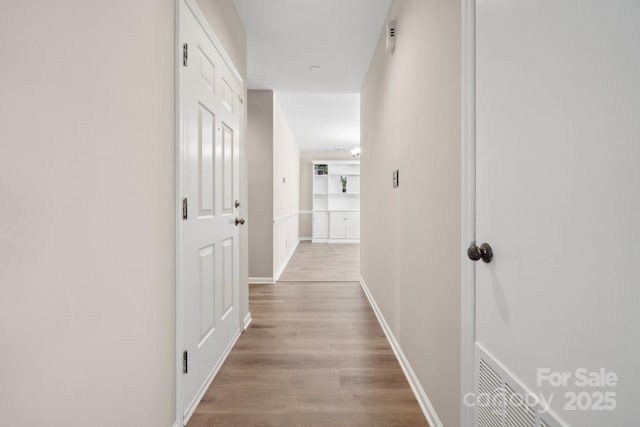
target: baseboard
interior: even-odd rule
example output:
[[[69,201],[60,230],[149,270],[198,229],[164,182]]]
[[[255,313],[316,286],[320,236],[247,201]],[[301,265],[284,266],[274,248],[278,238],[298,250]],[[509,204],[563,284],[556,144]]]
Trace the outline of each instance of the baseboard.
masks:
[[[245,317],[244,320],[244,326],[243,330],[245,330],[248,328],[252,321],[252,317],[250,312],[248,312]]]
[[[271,277],[249,277],[248,279],[248,283],[251,284],[266,284],[273,285],[275,282],[273,278]]]
[[[425,417],[430,427],[444,427],[435,411],[407,358],[404,354],[392,331],[376,303],[363,278],[360,276],[360,284],[370,304],[399,363]]]
[[[310,238],[308,239],[312,241],[312,243],[320,243],[341,244],[359,244],[361,240],[357,239],[338,239],[316,238]]]
[[[286,267],[291,258],[295,252],[299,243],[299,239],[294,246],[292,248],[287,256],[284,260],[279,267],[277,271],[274,275],[274,283],[276,283]]]
[[[314,239],[311,237],[301,237],[300,236],[299,241],[311,241]]]
[[[242,332],[237,331],[234,337],[225,350],[222,356],[210,373],[205,382],[185,412],[184,421],[185,427],[191,417],[217,374],[236,343]]]
[[[180,423],[181,422],[177,421],[171,426],[174,427],[184,427],[184,425],[180,425]]]

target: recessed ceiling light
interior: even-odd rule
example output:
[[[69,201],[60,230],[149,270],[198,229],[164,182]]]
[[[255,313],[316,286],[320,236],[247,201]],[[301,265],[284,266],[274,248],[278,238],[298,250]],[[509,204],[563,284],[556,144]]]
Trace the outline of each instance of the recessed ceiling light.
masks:
[[[313,65],[309,66],[309,69],[312,70],[318,70],[322,69],[322,67],[318,65]]]

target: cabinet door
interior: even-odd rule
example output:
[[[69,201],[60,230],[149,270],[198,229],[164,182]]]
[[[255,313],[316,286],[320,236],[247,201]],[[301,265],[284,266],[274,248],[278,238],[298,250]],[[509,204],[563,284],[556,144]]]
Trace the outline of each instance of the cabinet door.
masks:
[[[344,239],[346,235],[346,216],[345,212],[330,212],[330,239]]]
[[[329,221],[328,212],[313,212],[313,233],[312,237],[315,239],[324,239],[328,238],[329,230]]]
[[[360,239],[360,212],[347,212],[346,215],[346,238],[351,239]]]

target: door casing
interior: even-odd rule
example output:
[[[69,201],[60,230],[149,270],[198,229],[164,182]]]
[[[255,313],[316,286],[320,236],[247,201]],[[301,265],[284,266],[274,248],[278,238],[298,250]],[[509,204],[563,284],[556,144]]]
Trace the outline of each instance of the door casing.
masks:
[[[461,248],[467,248],[470,242],[475,240],[476,228],[476,220],[475,216],[476,208],[475,200],[476,196],[476,105],[475,96],[476,92],[475,79],[476,46],[475,19],[475,0],[462,0],[461,5],[461,117],[461,242]],[[473,407],[464,405],[464,396],[474,392],[475,336],[475,269],[473,263],[468,261],[461,253],[463,258],[461,262],[461,397],[461,426],[475,426],[475,412]]]

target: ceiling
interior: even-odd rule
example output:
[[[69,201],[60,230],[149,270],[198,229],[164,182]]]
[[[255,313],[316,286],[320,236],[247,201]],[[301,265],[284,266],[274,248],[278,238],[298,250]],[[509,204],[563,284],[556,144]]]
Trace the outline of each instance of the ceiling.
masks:
[[[269,89],[275,91],[299,146],[302,151],[325,149],[349,149],[359,145],[359,93],[386,16],[391,0],[235,0],[247,35],[248,63],[248,89]],[[316,71],[311,66],[321,66]]]

